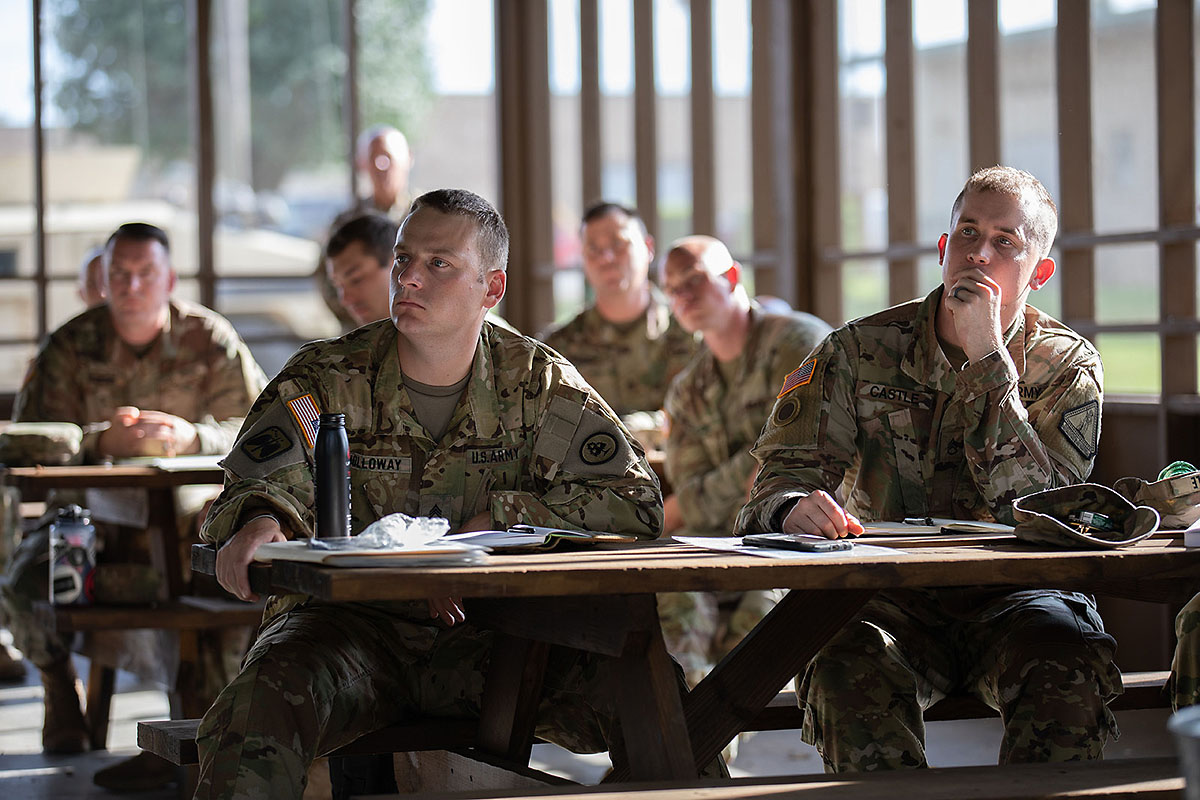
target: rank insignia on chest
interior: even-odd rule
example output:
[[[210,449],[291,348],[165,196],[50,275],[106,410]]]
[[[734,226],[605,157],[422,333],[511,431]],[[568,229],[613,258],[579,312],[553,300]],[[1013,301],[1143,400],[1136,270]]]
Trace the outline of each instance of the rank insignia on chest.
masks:
[[[311,394],[306,394],[288,401],[287,405],[305,437],[307,446],[310,450],[315,446],[315,442],[320,412]]]
[[[781,398],[796,388],[808,384],[812,379],[818,360],[814,357],[808,359],[802,364],[786,376],[781,389],[776,399]]]

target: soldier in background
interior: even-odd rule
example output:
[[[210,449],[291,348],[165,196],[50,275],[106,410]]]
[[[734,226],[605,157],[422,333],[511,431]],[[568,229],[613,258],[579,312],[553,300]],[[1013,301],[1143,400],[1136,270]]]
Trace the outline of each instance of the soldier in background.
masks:
[[[87,308],[92,308],[105,302],[105,291],[103,267],[103,261],[104,247],[95,247],[86,254],[80,266],[77,284],[77,294]]]
[[[344,412],[350,440],[352,529],[356,533],[386,513],[446,517],[454,530],[469,531],[526,523],[623,532],[653,539],[661,529],[661,496],[639,446],[628,437],[609,408],[566,361],[541,344],[486,323],[485,315],[505,294],[508,232],[491,204],[468,191],[443,189],[418,198],[399,230],[392,271],[391,318],[301,349],[259,397],[225,466],[228,486],[210,511],[202,536],[217,545],[217,579],[239,598],[250,599],[247,567],[260,544],[312,533],[314,522],[312,471],[314,430],[295,421],[323,411]],[[205,716],[196,736],[202,765],[197,797],[301,797],[307,768],[316,755],[414,715],[477,716],[491,636],[466,620],[459,598],[434,598],[425,603],[331,604],[293,595],[269,598],[262,631],[238,675]],[[536,733],[576,751],[604,751],[611,726],[611,692],[603,657],[554,649]],[[267,430],[277,432],[268,451],[260,445]],[[609,443],[603,459],[594,454],[600,442]]]
[[[661,438],[663,401],[672,378],[687,364],[698,347],[694,336],[683,330],[671,317],[666,300],[648,278],[655,245],[637,211],[614,203],[602,202],[589,207],[583,215],[581,231],[584,272],[595,301],[566,323],[549,328],[538,337],[573,363],[587,381],[624,420],[631,431],[656,445]]]
[[[676,378],[666,396],[668,427],[665,468],[673,493],[664,500],[664,533],[694,536],[731,536],[738,512],[746,502],[757,465],[750,452],[767,419],[782,380],[832,328],[815,316],[796,312],[769,314],[750,300],[741,281],[742,269],[722,242],[708,236],[692,236],[677,241],[667,253],[660,281],[670,301],[673,315],[686,332],[702,334],[703,344],[696,356]],[[771,591],[670,593],[659,596],[659,611],[668,650],[681,664],[693,686],[756,625],[775,603]]]
[[[43,345],[16,399],[13,416],[16,422],[70,422],[83,427],[82,451],[84,462],[97,463],[107,458],[226,453],[252,400],[265,383],[265,377],[229,322],[206,308],[170,298],[176,282],[165,231],[146,223],[127,223],[112,234],[103,253],[106,303],[76,316],[54,331]],[[68,640],[39,625],[32,615],[31,601],[48,597],[48,526],[57,506],[76,499],[60,495],[50,499],[45,525],[23,539],[12,560],[2,592],[15,644],[40,671],[45,694],[43,749],[51,754],[85,751],[88,741]],[[145,577],[157,577],[149,565],[148,539],[144,528],[97,522],[97,535],[103,541],[100,565],[129,562],[143,564]],[[144,788],[163,785],[174,776],[174,769],[161,759],[145,754],[97,773],[96,781],[111,788]],[[115,648],[122,657],[138,657],[137,648]],[[220,686],[227,677],[216,670],[210,678]]]
[[[1056,267],[1049,255],[1057,227],[1057,211],[1046,189],[1030,174],[1003,166],[974,173],[953,205],[950,231],[938,241],[943,283],[928,296],[849,323],[829,336],[783,383],[769,421],[753,452],[761,465],[748,503],[738,518],[739,533],[806,532],[837,538],[862,533],[862,522],[927,516],[1012,522],[1012,500],[1035,491],[1084,481],[1092,469],[1099,435],[1102,370],[1099,355],[1087,340],[1026,303],[1027,295],[1050,279]],[[1116,641],[1106,634],[1092,597],[1073,591],[997,587],[881,591],[809,663],[798,684],[805,741],[817,746],[830,772],[925,766],[923,710],[943,694],[967,690],[1000,712],[1004,726],[1000,763],[1098,759],[1116,722],[1105,701],[1121,691],[1120,673],[1112,661]]]
[[[370,189],[369,194],[356,199],[353,206],[338,214],[329,227],[331,234],[352,220],[365,214],[380,214],[396,223],[407,212],[409,201],[409,176],[412,164],[412,157],[406,138],[402,132],[390,125],[375,125],[361,132],[356,144],[356,165],[359,175],[365,177]],[[339,302],[336,288],[331,282],[327,267],[327,251],[323,246],[319,263],[314,273],[319,290],[327,306],[347,331],[362,323]],[[381,263],[390,268],[390,258]],[[386,317],[386,311],[383,317],[371,317],[370,321]]]

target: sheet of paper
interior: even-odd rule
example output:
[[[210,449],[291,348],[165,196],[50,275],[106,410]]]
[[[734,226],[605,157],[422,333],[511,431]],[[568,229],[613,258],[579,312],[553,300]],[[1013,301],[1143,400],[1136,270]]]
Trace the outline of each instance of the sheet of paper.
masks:
[[[848,550],[825,552],[811,552],[743,546],[740,537],[671,537],[675,541],[704,549],[770,558],[790,560],[823,560],[833,558],[854,558],[864,556],[903,556],[908,554],[904,551],[894,548],[860,544],[856,543],[854,547]]]
[[[285,560],[318,563],[331,566],[415,566],[433,564],[464,564],[479,563],[487,556],[483,549],[464,544],[451,542],[393,549],[327,550],[309,549],[307,538],[282,542],[273,542],[260,545],[253,556],[255,561],[268,563],[274,560]]]
[[[148,494],[143,488],[85,488],[85,501],[94,521],[140,528],[145,528],[148,523]]]

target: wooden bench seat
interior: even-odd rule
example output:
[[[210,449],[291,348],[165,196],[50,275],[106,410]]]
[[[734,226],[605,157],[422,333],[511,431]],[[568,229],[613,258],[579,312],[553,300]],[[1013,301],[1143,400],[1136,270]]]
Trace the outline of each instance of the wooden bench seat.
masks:
[[[478,725],[474,719],[425,719],[410,724],[393,726],[369,733],[328,755],[342,756],[432,750],[448,750],[472,746],[474,742]],[[200,719],[141,721],[137,727],[137,744],[143,750],[151,752],[177,765],[184,766],[198,763],[196,733]]]
[[[365,735],[336,753],[340,755],[447,750],[472,746],[475,737],[476,722],[472,720],[429,719],[386,728]],[[198,763],[195,735],[199,719],[138,722],[137,745],[178,765]],[[1169,671],[1156,671],[1124,674],[1125,692],[1109,705],[1115,711],[1169,707],[1169,699],[1163,689]],[[802,721],[793,691],[779,693],[754,720],[748,731],[798,729]],[[996,713],[973,697],[947,697],[929,709],[926,714],[927,721],[986,718]]]
[[[62,633],[144,629],[173,630],[180,632],[180,667],[196,658],[195,638],[197,631],[246,626],[256,626],[261,620],[263,605],[212,597],[182,596],[176,599],[148,605],[104,605],[84,606],[56,605],[43,601],[33,603],[33,614],[43,625]],[[87,682],[86,715],[91,750],[105,750],[116,676],[114,667],[92,661]],[[181,700],[185,707],[197,703]],[[189,713],[198,713],[200,709],[192,708]]]
[[[1185,784],[1175,758],[1148,758],[1066,763],[963,767],[848,774],[750,778],[680,785],[659,784],[531,787],[505,790],[455,784],[467,791],[422,793],[423,800],[493,798],[544,800],[585,798],[589,800],[761,800],[778,797],[836,798],[840,800],[895,800],[900,797],[927,800],[1015,800],[1022,798],[1069,798],[1073,800],[1115,800],[1122,797],[1143,800],[1179,800]]]

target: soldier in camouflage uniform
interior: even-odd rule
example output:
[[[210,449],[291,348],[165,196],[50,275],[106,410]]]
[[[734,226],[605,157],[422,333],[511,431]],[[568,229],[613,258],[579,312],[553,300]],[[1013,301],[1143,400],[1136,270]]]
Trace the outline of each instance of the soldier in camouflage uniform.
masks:
[[[582,217],[583,269],[596,301],[567,322],[550,328],[538,337],[568,359],[639,437],[645,432],[644,442],[657,443],[661,438],[663,402],[672,378],[686,365],[698,348],[695,337],[683,330],[671,316],[665,299],[648,278],[655,245],[637,211],[613,203],[603,202],[591,206]]]
[[[660,280],[671,302],[672,312],[685,331],[702,334],[704,345],[667,391],[666,410],[670,423],[666,451],[666,472],[674,493],[664,500],[665,533],[695,536],[731,536],[739,509],[745,504],[756,465],[749,451],[763,428],[782,379],[832,329],[812,314],[768,314],[750,300],[740,280],[741,268],[721,242],[708,236],[692,236],[676,242],[667,253]],[[682,665],[692,686],[772,608],[775,599],[770,591],[718,593],[700,592],[660,594],[659,610],[668,649]]]
[[[1175,619],[1175,629],[1177,641],[1173,659],[1170,685],[1172,693],[1172,706],[1176,711],[1180,708],[1196,704],[1200,699],[1200,594],[1196,594],[1184,607]]]
[[[1099,434],[1102,370],[1096,349],[1071,330],[1026,303],[1027,293],[1049,280],[1055,264],[1048,256],[1058,222],[1052,199],[1035,177],[1011,168],[993,167],[972,175],[953,207],[950,232],[938,241],[944,283],[926,297],[850,323],[831,334],[786,380],[755,450],[760,467],[749,502],[738,518],[739,533],[774,531],[820,533],[832,539],[862,532],[861,522],[931,516],[1013,522],[1011,501],[1033,491],[1083,481],[1092,469]],[[800,677],[798,696],[805,715],[803,738],[818,747],[829,771],[925,766],[923,711],[943,694],[967,690],[1000,712],[1005,727],[1000,763],[1098,758],[1116,723],[1105,701],[1121,691],[1120,675],[1112,661],[1116,642],[1106,634],[1091,597],[1070,591],[966,587],[881,592],[817,654]]]
[[[393,270],[391,322],[371,323],[341,338],[310,344],[299,351],[259,397],[225,466],[227,486],[211,511],[201,535],[218,545],[217,579],[239,597],[251,597],[246,567],[260,543],[310,535],[314,527],[313,426],[296,422],[316,412],[343,412],[350,441],[352,531],[390,513],[446,517],[454,530],[486,529],[524,523],[624,532],[653,539],[662,526],[660,490],[639,446],[571,365],[541,344],[484,322],[485,311],[500,301],[506,285],[507,230],[487,201],[462,190],[442,190],[419,197],[398,233]],[[196,797],[300,797],[307,767],[315,757],[366,732],[416,715],[477,716],[491,636],[468,622],[457,598],[432,598],[427,602],[327,604],[300,595],[269,598],[263,627],[239,674],[206,714],[197,734],[202,769]],[[604,658],[556,648],[551,658],[537,729],[538,735],[579,751],[605,751],[613,722]]]
[[[116,230],[105,249],[105,284],[109,302],[74,317],[49,336],[29,372],[14,405],[15,422],[55,421],[76,423],[84,429],[82,448],[85,461],[95,463],[109,457],[227,452],[247,410],[266,379],[229,322],[206,308],[169,298],[175,283],[165,232],[153,226],[132,222]],[[15,554],[4,585],[3,599],[17,647],[40,669],[47,702],[43,744],[48,752],[77,752],[85,748],[87,739],[75,687],[76,677],[69,658],[68,641],[37,624],[31,613],[31,601],[48,597],[48,529],[44,524],[37,532],[26,536]],[[127,562],[149,564],[149,544],[145,530],[96,523],[101,543],[100,565]],[[60,493],[50,500],[47,524],[59,504],[82,501],[81,492],[71,496]]]

